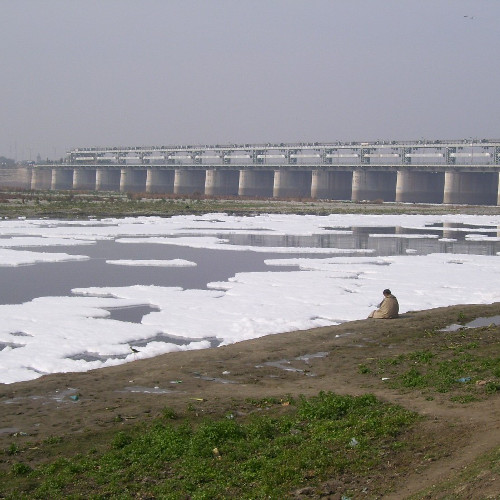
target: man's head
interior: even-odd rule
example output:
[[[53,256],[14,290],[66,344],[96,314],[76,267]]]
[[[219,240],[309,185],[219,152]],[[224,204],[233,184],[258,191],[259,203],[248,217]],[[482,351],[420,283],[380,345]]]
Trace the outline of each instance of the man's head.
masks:
[[[391,290],[389,289],[385,289],[384,291],[383,289],[383,294],[384,296],[388,296],[391,295]]]

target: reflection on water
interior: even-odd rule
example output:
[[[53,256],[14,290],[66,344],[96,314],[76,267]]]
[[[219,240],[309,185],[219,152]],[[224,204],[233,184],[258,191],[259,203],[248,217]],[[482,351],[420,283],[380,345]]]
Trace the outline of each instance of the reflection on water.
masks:
[[[495,241],[497,234],[497,226],[483,227],[479,230],[473,225],[458,224],[435,224],[422,228],[384,227],[354,227],[350,228],[328,227],[324,229],[334,232],[327,234],[298,235],[240,234],[219,234],[218,237],[227,239],[229,243],[234,245],[268,247],[298,247],[356,249],[374,250],[371,255],[384,256],[413,254],[448,253],[487,255],[496,255],[500,250],[500,241]],[[470,240],[465,237],[469,234],[466,229],[472,230],[475,237],[486,237],[491,240]]]

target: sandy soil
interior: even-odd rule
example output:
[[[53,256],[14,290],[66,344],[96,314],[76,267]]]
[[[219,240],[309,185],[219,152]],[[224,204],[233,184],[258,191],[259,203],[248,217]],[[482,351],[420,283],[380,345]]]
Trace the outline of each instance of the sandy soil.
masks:
[[[484,400],[464,405],[450,402],[448,395],[437,396],[431,402],[417,391],[405,393],[389,389],[383,380],[360,373],[358,365],[370,359],[387,355],[388,348],[393,355],[423,348],[428,341],[422,333],[427,329],[441,328],[456,322],[458,312],[471,317],[500,315],[500,303],[481,306],[459,306],[407,313],[397,320],[363,320],[332,327],[274,335],[215,349],[168,354],[115,367],[87,372],[49,375],[33,381],[0,386],[0,449],[12,443],[14,433],[20,444],[42,440],[50,436],[77,436],[97,430],[116,430],[160,414],[166,406],[185,413],[188,406],[203,414],[218,413],[223,409],[239,407],[243,414],[245,398],[279,397],[285,395],[314,395],[322,390],[354,395],[370,392],[385,400],[402,405],[427,417],[418,430],[430,440],[426,446],[433,450],[434,459],[429,459],[424,452],[409,458],[405,473],[392,473],[390,463],[386,468],[387,493],[383,498],[400,499],[451,476],[470,464],[477,456],[500,445],[500,397],[498,393]],[[466,487],[451,498],[494,498],[500,486],[500,479],[485,470],[481,482]],[[324,498],[337,498],[334,493],[325,490]]]

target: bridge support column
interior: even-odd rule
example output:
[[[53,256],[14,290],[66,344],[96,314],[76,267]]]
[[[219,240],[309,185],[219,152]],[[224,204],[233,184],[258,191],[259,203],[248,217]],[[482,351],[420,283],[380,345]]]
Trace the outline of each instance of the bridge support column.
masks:
[[[204,194],[205,184],[205,179],[206,175],[204,170],[190,170],[178,169],[175,171],[174,186],[174,194],[193,194],[195,193]]]
[[[276,170],[274,173],[273,197],[311,197],[311,187],[312,171],[300,171]]]
[[[96,191],[120,191],[120,183],[121,171],[118,169],[101,168],[96,170]]]
[[[470,172],[445,172],[444,196],[443,203],[448,204],[467,204],[490,205],[496,205],[498,197],[498,173],[480,172],[481,173]]]
[[[335,172],[319,170],[312,171],[311,194],[312,197],[318,199],[350,200],[352,195],[352,172]]]
[[[500,205],[500,171],[498,174],[498,180],[497,178],[498,186],[497,203],[497,205]],[[500,234],[496,234],[499,235],[500,237]]]
[[[372,201],[377,200],[390,201],[395,201],[397,176],[396,172],[391,172],[375,171],[369,172],[365,170],[358,170],[353,172],[352,193],[352,201],[359,201],[365,200]]]
[[[36,190],[47,190],[51,188],[52,178],[52,170],[48,169],[44,169],[34,168],[32,172],[31,185],[31,189]]]
[[[143,169],[123,168],[121,169],[120,184],[120,192],[145,192],[146,188],[146,171]]]
[[[436,173],[412,171],[398,171],[397,175],[396,194],[396,202],[422,203],[442,203],[443,199],[444,183],[444,173]]]
[[[239,187],[239,171],[235,170],[216,170],[210,169],[206,171],[205,190],[205,195],[224,195],[237,196]]]
[[[271,197],[273,194],[274,176],[274,171],[240,170],[238,196]]]
[[[146,193],[174,193],[174,188],[175,170],[167,170],[151,168],[147,169],[146,186]]]
[[[96,170],[92,169],[89,170],[85,169],[75,169],[73,175],[73,189],[86,190],[96,190]]]
[[[50,190],[67,190],[73,188],[73,179],[74,171],[68,169],[54,168],[52,170],[51,183]]]

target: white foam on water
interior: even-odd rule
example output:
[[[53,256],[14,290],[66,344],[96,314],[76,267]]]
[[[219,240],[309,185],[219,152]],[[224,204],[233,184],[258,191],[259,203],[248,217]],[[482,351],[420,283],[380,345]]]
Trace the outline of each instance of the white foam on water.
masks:
[[[72,255],[64,253],[49,253],[26,251],[21,251],[4,248],[0,248],[0,267],[10,267],[40,263],[76,261],[89,260],[89,256],[79,255]]]
[[[160,260],[132,260],[122,259],[120,260],[106,260],[107,264],[127,266],[140,266],[163,267],[194,267],[198,265],[194,262],[189,261],[182,259]]]
[[[40,297],[22,304],[0,305],[0,382],[7,383],[33,379],[47,373],[89,370],[181,350],[209,348],[211,338],[218,338],[223,345],[267,335],[328,325],[364,318],[380,303],[382,289],[389,287],[399,299],[402,312],[466,303],[492,303],[500,300],[500,260],[497,255],[460,255],[442,254],[375,257],[361,251],[359,256],[345,256],[346,249],[258,248],[262,251],[290,254],[281,259],[268,259],[265,264],[276,266],[292,266],[294,270],[238,273],[227,281],[210,283],[207,290],[187,290],[177,287],[145,286],[75,288],[71,297]],[[253,217],[240,217],[223,214],[209,214],[202,216],[146,217],[84,221],[24,220],[0,220],[0,263],[9,266],[88,259],[85,255],[73,255],[15,250],[23,238],[28,247],[42,240],[46,243],[84,245],[103,239],[114,239],[128,245],[133,242],[183,245],[218,250],[256,250],[256,247],[228,245],[223,232],[290,235],[328,234],[353,227],[409,227],[424,230],[431,224],[452,223],[470,224],[478,228],[500,225],[500,216],[358,215],[303,216],[295,215],[261,215]],[[157,309],[144,316],[140,324],[111,320],[106,309],[148,305]],[[117,260],[107,262],[114,265],[173,265],[192,266],[190,262],[179,259],[170,261]],[[184,345],[154,340],[157,335],[188,339]],[[296,256],[313,251],[327,255],[322,258]],[[95,355],[93,361],[84,361],[85,353]],[[480,236],[488,241],[496,239]]]

